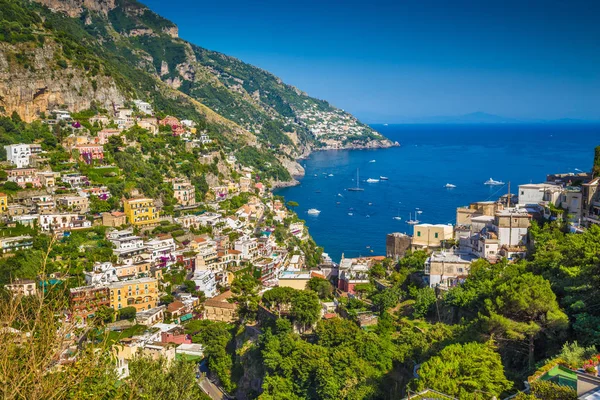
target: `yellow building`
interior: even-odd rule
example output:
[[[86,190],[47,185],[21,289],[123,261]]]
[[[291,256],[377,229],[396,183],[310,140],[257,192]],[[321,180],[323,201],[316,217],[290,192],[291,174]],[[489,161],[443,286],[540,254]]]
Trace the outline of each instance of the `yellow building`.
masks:
[[[154,204],[154,200],[149,198],[136,198],[132,199],[124,199],[124,210],[128,222],[133,225],[151,225],[159,223],[159,213]]]
[[[8,211],[8,198],[7,194],[4,193],[0,193],[0,213],[4,213]]]
[[[432,250],[441,247],[443,241],[451,240],[453,237],[453,225],[437,224],[418,224],[414,226],[414,231],[412,239],[412,250]]]
[[[156,279],[152,278],[141,278],[141,279],[117,282],[113,283],[108,286],[109,290],[110,304],[115,311],[126,307],[135,307],[138,312],[156,307],[158,303],[158,283]]]

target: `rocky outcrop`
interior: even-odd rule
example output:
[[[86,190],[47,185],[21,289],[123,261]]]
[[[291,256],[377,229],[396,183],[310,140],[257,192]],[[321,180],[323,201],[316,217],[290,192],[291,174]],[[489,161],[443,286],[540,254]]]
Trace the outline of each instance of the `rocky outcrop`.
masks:
[[[75,112],[90,108],[92,100],[105,108],[111,108],[114,103],[120,104],[125,100],[112,78],[102,75],[88,77],[83,71],[69,65],[64,68],[57,65],[54,59],[55,45],[51,43],[26,51],[0,42],[0,106],[4,109],[4,113],[9,115],[16,111],[24,121],[29,122],[37,118],[39,113],[46,113],[55,109],[62,108]],[[26,54],[32,67],[27,68],[15,61],[13,56],[17,51]]]
[[[34,0],[46,6],[52,10],[66,13],[71,17],[79,17],[85,8],[107,15],[109,11],[116,7],[115,0]]]
[[[165,33],[172,37],[173,38],[178,38],[178,27],[176,26],[173,26],[169,27],[165,27],[162,29],[163,33]]]

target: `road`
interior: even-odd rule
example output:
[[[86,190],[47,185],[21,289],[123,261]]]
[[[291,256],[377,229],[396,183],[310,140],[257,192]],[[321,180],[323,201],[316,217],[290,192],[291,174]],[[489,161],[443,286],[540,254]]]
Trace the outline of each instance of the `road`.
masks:
[[[216,400],[223,400],[228,398],[219,388],[206,377],[201,377],[198,383],[200,387],[211,399]]]

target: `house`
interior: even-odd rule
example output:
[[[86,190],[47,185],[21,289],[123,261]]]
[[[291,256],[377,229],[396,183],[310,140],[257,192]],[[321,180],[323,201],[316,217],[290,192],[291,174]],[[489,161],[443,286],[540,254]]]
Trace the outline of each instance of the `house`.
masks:
[[[192,344],[192,340],[190,335],[185,334],[184,330],[181,326],[177,326],[165,332],[165,331],[161,332],[161,343],[173,343],[178,345],[185,344]]]
[[[191,279],[196,285],[196,290],[202,291],[207,298],[212,298],[218,293],[216,283],[215,274],[213,271],[205,270],[199,270],[195,271]]]
[[[33,238],[28,235],[20,235],[22,236],[10,237],[0,237],[0,250],[1,254],[5,254],[14,252],[18,250],[27,249],[31,248],[33,245]]]
[[[254,260],[258,255],[258,242],[256,238],[251,238],[247,236],[243,236],[236,241],[233,248],[241,253],[241,258],[245,260]]]
[[[8,170],[7,169],[8,181],[17,183],[21,188],[25,188],[28,184],[35,188],[38,188],[42,186],[39,175],[38,174],[38,170],[34,168],[18,168],[14,169]]]
[[[128,258],[141,253],[145,251],[147,247],[141,237],[133,234],[133,230],[129,230],[114,231],[108,232],[106,235],[107,239],[114,245],[113,253],[119,257],[119,259]]]
[[[13,144],[11,145],[4,146],[5,150],[6,150],[7,160],[18,168],[24,168],[29,166],[30,162],[30,156],[32,155],[31,148],[29,144]]]
[[[115,268],[111,262],[96,262],[93,267],[93,271],[85,271],[84,273],[87,286],[88,285],[105,285],[110,283],[119,281],[119,277],[118,279]]]
[[[135,319],[136,323],[142,325],[151,326],[157,323],[161,323],[164,319],[164,315],[166,308],[165,306],[160,306],[153,308],[136,313],[136,317]]]
[[[451,251],[433,251],[425,262],[424,274],[429,277],[429,285],[432,287],[440,286],[445,288],[453,286],[458,282],[465,279],[468,275],[472,261],[476,259],[474,255],[460,253]]]
[[[93,196],[97,197],[101,200],[106,200],[110,198],[111,194],[109,190],[106,186],[103,186],[99,187],[93,187],[79,190],[78,192],[80,196],[82,196],[88,198],[91,196]]]
[[[6,213],[8,210],[8,195],[0,192],[0,213]]]
[[[151,225],[158,224],[159,220],[159,212],[155,206],[154,200],[149,198],[135,198],[131,199],[124,199],[124,212],[129,223],[136,226]]]
[[[57,204],[62,207],[71,211],[76,211],[80,213],[87,213],[89,210],[89,202],[88,198],[79,196],[65,196],[57,199]]]
[[[74,213],[43,213],[38,216],[38,224],[43,231],[58,231],[82,229],[91,227],[91,222],[86,219],[85,215],[82,215]]]
[[[74,317],[83,319],[85,321],[89,318],[94,316],[96,311],[102,306],[110,307],[109,288],[102,286],[82,286],[84,287],[70,288],[69,300],[72,313]]]
[[[467,207],[458,207],[456,211],[456,226],[470,226],[471,222],[471,218],[481,216],[494,216],[499,206],[497,202],[491,201],[483,201],[479,202],[472,203]]]
[[[127,224],[127,218],[125,213],[117,211],[113,212],[106,212],[102,213],[102,226],[117,227]]]
[[[5,285],[5,289],[9,291],[13,294],[13,297],[21,296],[25,296],[36,295],[37,291],[36,282],[33,280],[22,279],[18,279],[10,283]]]
[[[278,279],[278,286],[283,287],[290,287],[298,290],[302,290],[306,289],[306,285],[313,275],[308,271],[285,270],[280,272]]]
[[[137,99],[132,101],[140,112],[146,115],[151,115],[153,114],[153,110],[152,105],[144,101]]]
[[[562,190],[562,186],[550,183],[542,183],[538,184],[529,184],[519,185],[518,192],[518,206],[536,206],[545,201],[556,204]]]
[[[213,321],[234,322],[236,318],[236,304],[231,303],[228,301],[233,295],[231,291],[227,291],[207,300],[204,304],[204,310],[203,315],[204,319]]]
[[[52,111],[52,114],[56,115],[56,120],[59,121],[63,121],[61,120],[67,121],[72,119],[69,111],[63,110],[56,110]]]
[[[157,134],[159,130],[156,118],[142,118],[137,120],[137,124],[140,128],[148,130],[151,134],[155,135]]]
[[[168,235],[164,237],[160,237],[149,241],[145,243],[146,246],[153,262],[164,263],[171,263],[175,261],[174,253],[176,249],[176,245],[174,239]]]
[[[98,161],[102,161],[104,159],[104,155],[103,146],[99,144],[80,144],[73,147],[79,154],[79,161],[85,162],[87,165],[91,164],[94,160]]]
[[[37,174],[39,178],[41,186],[43,186],[49,188],[54,187],[56,184],[56,178],[58,174],[50,171],[41,171],[37,173]]]
[[[127,307],[135,307],[137,311],[148,310],[157,306],[158,300],[158,281],[153,278],[141,278],[134,280],[117,282],[113,283],[108,286],[110,302],[110,305],[115,311]]]
[[[410,236],[399,232],[394,232],[396,233],[387,234],[386,239],[386,256],[395,260],[402,258],[411,247],[411,240]]]
[[[89,180],[87,176],[75,173],[71,174],[67,174],[62,176],[61,179],[63,182],[68,184],[72,187],[75,188],[83,186],[89,185]]]
[[[495,215],[494,226],[501,246],[523,246],[527,244],[527,236],[528,230],[531,224],[531,216],[526,209],[518,208],[511,208],[497,211]]]
[[[121,131],[117,129],[103,129],[98,132],[96,140],[97,144],[103,145],[108,143],[110,137],[120,135]]]
[[[191,206],[196,204],[195,191],[195,187],[189,181],[185,180],[177,180],[173,182],[174,196],[178,204],[185,206]]]
[[[350,294],[355,294],[355,286],[359,284],[369,283],[369,277],[368,272],[370,268],[371,261],[366,258],[359,258],[355,259],[345,258],[343,253],[339,266],[338,275],[338,289],[339,289]]]
[[[453,239],[453,226],[444,224],[416,224],[413,229],[412,246],[412,250],[430,250],[442,247],[442,242],[444,241]]]

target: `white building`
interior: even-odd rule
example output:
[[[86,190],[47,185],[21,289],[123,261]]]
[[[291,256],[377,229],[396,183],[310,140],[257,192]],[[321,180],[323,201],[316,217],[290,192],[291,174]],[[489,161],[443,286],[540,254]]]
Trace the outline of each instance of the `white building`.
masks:
[[[153,110],[152,105],[148,103],[138,99],[137,100],[133,100],[133,102],[140,112],[145,114],[146,115],[151,115],[153,114]]]
[[[73,213],[50,213],[46,214],[40,214],[38,217],[38,224],[43,231],[59,231],[68,230],[83,229],[91,227],[91,222],[86,219],[85,215],[81,215]]]
[[[170,238],[158,239],[154,239],[150,241],[146,242],[146,246],[151,256],[151,261],[173,261],[175,258],[173,253],[176,249],[176,245],[173,238],[169,237]]]
[[[195,282],[197,290],[202,291],[207,298],[212,298],[218,294],[216,283],[216,277],[214,271],[204,270],[195,271],[191,281]]]
[[[258,253],[258,242],[255,238],[251,238],[247,236],[243,236],[236,241],[234,245],[234,249],[240,252],[242,259],[249,260],[253,260],[257,257]]]
[[[7,154],[7,160],[18,168],[24,168],[29,166],[30,162],[30,157],[32,153],[31,148],[29,144],[15,144],[4,146]]]
[[[429,277],[429,283],[431,287],[435,287],[439,285],[444,287],[453,286],[458,281],[467,277],[469,273],[471,264],[475,257],[471,255],[445,251],[434,251],[428,258],[425,263],[424,274]]]
[[[529,184],[519,185],[518,200],[518,206],[536,206],[545,201],[556,205],[557,202],[562,191],[562,187],[558,185],[550,183],[543,183],[539,184]]]
[[[84,273],[87,286],[88,285],[99,285],[108,284],[119,280],[117,276],[116,270],[112,263],[108,262],[101,263],[97,262],[93,267],[93,271]]]

